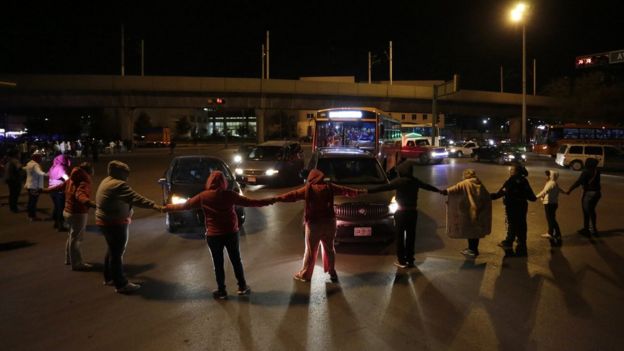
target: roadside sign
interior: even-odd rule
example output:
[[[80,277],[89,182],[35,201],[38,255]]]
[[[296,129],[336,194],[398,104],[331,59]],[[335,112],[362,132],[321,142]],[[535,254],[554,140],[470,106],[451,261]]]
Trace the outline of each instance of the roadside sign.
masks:
[[[619,50],[617,51],[611,51],[609,54],[609,63],[612,64],[616,63],[620,63],[624,62],[624,50]]]

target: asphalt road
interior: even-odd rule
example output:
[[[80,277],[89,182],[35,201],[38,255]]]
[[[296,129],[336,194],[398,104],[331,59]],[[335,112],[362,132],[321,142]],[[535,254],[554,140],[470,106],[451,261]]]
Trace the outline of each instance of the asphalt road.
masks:
[[[236,297],[233,272],[227,264],[226,274],[230,297],[227,301],[213,301],[211,293],[215,286],[210,254],[198,229],[176,234],[166,233],[163,214],[140,209],[135,214],[125,261],[127,274],[144,287],[133,295],[121,295],[102,285],[101,267],[106,247],[90,213],[88,232],[82,245],[84,259],[97,264],[94,272],[73,272],[62,263],[66,234],[53,231],[51,222],[27,223],[26,213],[11,214],[5,204],[0,211],[0,350],[417,350],[621,350],[624,337],[621,330],[624,323],[624,227],[621,215],[624,192],[624,178],[620,175],[604,175],[603,196],[598,207],[601,236],[591,240],[575,233],[581,227],[580,190],[568,197],[562,194],[558,216],[564,236],[564,247],[553,251],[540,235],[547,229],[541,202],[529,205],[529,258],[507,257],[497,245],[505,231],[502,201],[494,203],[493,233],[481,242],[481,255],[473,262],[459,254],[466,242],[445,237],[445,197],[422,190],[419,200],[418,232],[416,242],[417,268],[400,271],[393,266],[393,245],[339,245],[337,262],[340,284],[331,284],[319,265],[311,283],[294,282],[291,275],[299,269],[303,252],[302,229],[302,203],[276,205],[259,209],[248,209],[241,242],[241,251],[252,294],[248,297]],[[495,191],[507,177],[507,167],[494,164],[477,164],[463,158],[442,165],[417,167],[420,179],[442,188],[459,181],[464,168],[473,167],[488,189]],[[132,168],[129,184],[153,200],[162,198],[157,181],[171,159],[166,150],[145,150],[117,156]],[[544,185],[543,171],[554,166],[549,159],[531,159],[528,166],[530,182],[536,192]],[[245,194],[256,199],[290,190],[248,186]],[[179,149],[179,153],[205,153],[230,158],[232,150],[214,147],[199,150]],[[561,169],[560,184],[566,189],[579,174]],[[104,156],[96,167],[95,188],[105,173],[105,164],[112,156]],[[52,208],[50,198],[42,195],[39,206],[44,215]],[[0,201],[6,203],[6,186],[0,192]]]

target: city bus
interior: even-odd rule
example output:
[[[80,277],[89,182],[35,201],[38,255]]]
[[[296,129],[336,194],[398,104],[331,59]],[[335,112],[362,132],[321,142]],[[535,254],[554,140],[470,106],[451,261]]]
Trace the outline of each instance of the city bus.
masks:
[[[391,155],[388,150],[396,147],[396,142],[401,142],[401,125],[400,120],[394,119],[387,113],[377,108],[365,107],[350,107],[348,108],[336,108],[320,110],[316,112],[314,120],[313,151],[322,147],[353,147],[369,151],[375,155],[386,170],[394,166],[397,156],[395,151]]]
[[[573,124],[564,124],[562,125],[540,125],[535,127],[533,136],[534,140],[533,145],[533,152],[554,157],[561,144],[572,143],[585,143],[610,145],[620,147],[624,147],[624,127],[616,127]]]

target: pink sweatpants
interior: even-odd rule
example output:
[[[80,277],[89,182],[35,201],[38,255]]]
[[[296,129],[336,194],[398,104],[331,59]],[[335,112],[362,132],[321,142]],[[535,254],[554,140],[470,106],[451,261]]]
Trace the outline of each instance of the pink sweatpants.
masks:
[[[305,250],[302,267],[298,274],[305,279],[310,280],[314,270],[316,259],[318,255],[319,244],[322,244],[322,254],[324,271],[331,274],[335,274],[335,252],[334,243],[336,228],[336,224],[334,219],[330,220],[326,220],[310,222],[305,225]]]

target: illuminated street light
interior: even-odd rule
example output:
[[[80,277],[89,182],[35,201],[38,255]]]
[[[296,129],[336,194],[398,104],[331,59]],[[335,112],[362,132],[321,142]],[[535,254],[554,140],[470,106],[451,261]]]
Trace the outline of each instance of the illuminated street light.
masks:
[[[522,23],[522,131],[521,142],[525,144],[527,140],[526,135],[527,116],[526,115],[526,29],[526,19],[529,6],[524,3],[518,3],[511,9],[510,14],[510,20],[515,23]]]

